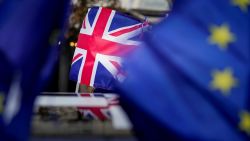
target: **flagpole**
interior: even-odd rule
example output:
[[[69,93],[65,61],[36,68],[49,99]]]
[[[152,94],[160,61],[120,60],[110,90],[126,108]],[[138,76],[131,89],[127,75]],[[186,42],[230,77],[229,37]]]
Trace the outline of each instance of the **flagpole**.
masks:
[[[75,93],[79,93],[80,83],[77,82],[76,85]]]

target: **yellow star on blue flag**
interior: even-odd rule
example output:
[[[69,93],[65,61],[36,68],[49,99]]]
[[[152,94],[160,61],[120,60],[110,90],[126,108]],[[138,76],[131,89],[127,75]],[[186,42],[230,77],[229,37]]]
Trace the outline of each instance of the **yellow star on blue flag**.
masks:
[[[242,131],[248,133],[246,134],[250,135],[250,113],[246,111],[242,111],[244,112],[240,112],[240,120],[239,127]]]
[[[230,43],[231,43],[235,41],[235,36],[234,38],[233,32],[232,34],[228,25],[224,24],[225,25],[217,26],[212,26],[210,29],[211,34],[209,38],[209,40],[211,44],[215,44],[219,46],[218,47],[222,49],[226,49]]]
[[[229,94],[231,89],[237,85],[237,81],[236,78],[234,78],[233,74],[231,69],[227,68],[226,69],[221,71],[217,70],[213,71],[212,74],[213,79],[211,83],[212,89],[218,89],[222,94],[227,95]]]
[[[248,11],[248,7],[250,4],[250,0],[232,0],[233,5],[234,5],[240,8],[243,12],[247,12]]]

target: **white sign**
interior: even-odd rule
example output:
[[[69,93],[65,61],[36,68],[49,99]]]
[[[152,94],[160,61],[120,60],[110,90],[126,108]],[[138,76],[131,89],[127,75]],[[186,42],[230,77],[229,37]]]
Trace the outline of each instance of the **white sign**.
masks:
[[[168,2],[166,1],[168,0],[120,0],[122,7],[126,9],[137,9],[142,10],[159,11],[168,11],[170,10],[170,6]]]

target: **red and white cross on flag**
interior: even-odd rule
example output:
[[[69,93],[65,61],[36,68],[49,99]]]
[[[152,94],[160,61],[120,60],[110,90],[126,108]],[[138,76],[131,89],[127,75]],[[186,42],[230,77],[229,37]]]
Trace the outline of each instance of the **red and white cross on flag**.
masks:
[[[89,9],[87,14],[83,22],[78,39],[77,45],[72,62],[70,77],[71,79],[76,81],[79,83],[100,88],[108,89],[112,89],[113,82],[114,78],[117,78],[117,74],[122,61],[121,57],[132,51],[136,46],[140,44],[139,39],[143,31],[143,28],[149,24],[145,23],[142,23],[139,21],[126,15],[110,9],[99,7],[94,7]]]
[[[117,95],[111,94],[97,94],[99,93],[91,94],[93,93],[89,94],[85,93],[87,94],[80,94],[81,97],[86,98],[93,98],[93,101],[96,98],[103,98],[107,101],[107,105],[104,106],[96,105],[82,107],[78,107],[79,112],[81,113],[84,119],[91,119],[102,120],[102,121],[106,120],[111,119],[111,115],[110,110],[111,106],[115,106],[119,105],[119,97]]]

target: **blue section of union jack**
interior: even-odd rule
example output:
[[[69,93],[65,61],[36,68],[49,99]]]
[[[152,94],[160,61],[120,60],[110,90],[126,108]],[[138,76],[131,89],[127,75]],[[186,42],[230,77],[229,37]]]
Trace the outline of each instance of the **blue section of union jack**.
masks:
[[[70,75],[70,79],[89,86],[93,86],[97,88],[112,89],[114,78],[116,79],[122,75],[118,75],[118,71],[122,61],[121,57],[131,51],[140,43],[139,39],[142,33],[143,27],[147,26],[147,23],[142,23],[138,20],[132,18],[126,15],[110,9],[99,7],[94,7],[89,9],[87,14],[83,22],[78,39],[77,45],[72,62],[71,70]]]

